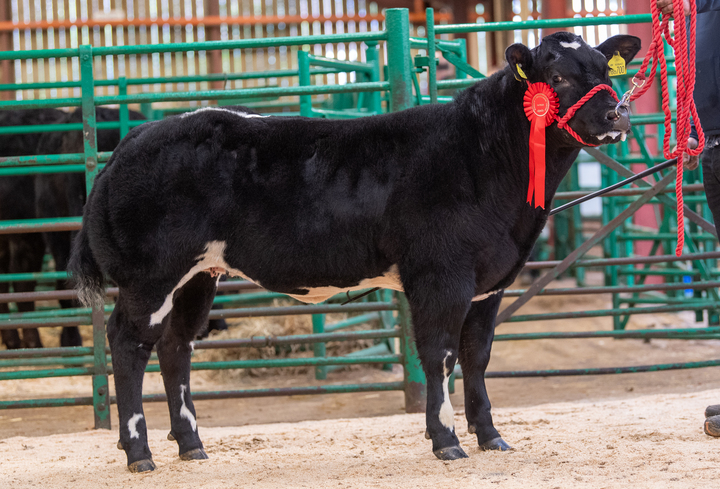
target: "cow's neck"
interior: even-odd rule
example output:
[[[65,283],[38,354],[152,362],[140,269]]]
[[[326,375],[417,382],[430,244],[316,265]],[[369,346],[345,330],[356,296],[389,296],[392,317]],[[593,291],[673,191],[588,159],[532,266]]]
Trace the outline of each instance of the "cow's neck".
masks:
[[[458,97],[459,106],[464,107],[463,126],[471,131],[464,137],[473,138],[482,138],[478,143],[478,160],[483,161],[479,176],[487,179],[487,171],[493,172],[501,181],[497,182],[505,189],[509,189],[521,199],[526,198],[529,175],[528,165],[530,125],[524,113],[523,100],[527,85],[515,80],[510,69],[505,69],[469,89]],[[546,130],[546,211],[565,174],[567,174],[580,151],[577,147],[569,146],[569,139],[563,131],[553,126]]]

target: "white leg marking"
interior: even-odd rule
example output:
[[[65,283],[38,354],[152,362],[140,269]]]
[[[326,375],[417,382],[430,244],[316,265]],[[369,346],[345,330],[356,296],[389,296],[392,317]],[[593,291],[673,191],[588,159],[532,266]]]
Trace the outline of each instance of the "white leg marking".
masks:
[[[129,433],[130,433],[130,438],[139,438],[139,433],[136,428],[139,421],[144,418],[143,414],[135,413],[130,419],[127,424]]]
[[[187,408],[184,397],[187,387],[187,386],[181,383],[181,399],[182,405],[180,411],[180,416],[187,419],[190,423],[193,431],[196,431],[197,422],[191,411]]]
[[[449,397],[449,379],[453,369],[447,369],[447,359],[451,356],[452,352],[448,350],[442,364],[444,378],[443,383],[443,403],[441,406],[439,413],[439,420],[443,426],[454,431],[454,412]]]

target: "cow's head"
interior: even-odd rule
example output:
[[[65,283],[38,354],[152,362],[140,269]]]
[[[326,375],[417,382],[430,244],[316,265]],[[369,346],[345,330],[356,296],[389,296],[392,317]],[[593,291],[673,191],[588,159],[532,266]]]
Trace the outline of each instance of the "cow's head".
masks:
[[[543,38],[539,46],[531,50],[521,44],[514,44],[508,47],[505,54],[510,67],[517,79],[522,79],[518,66],[530,83],[543,82],[551,86],[557,93],[560,104],[559,117],[563,116],[569,108],[596,86],[603,84],[612,85],[609,76],[608,61],[617,53],[629,63],[640,49],[641,43],[638,37],[626,35],[615,35],[593,49],[580,36],[567,32],[558,32]],[[606,144],[619,141],[630,129],[629,116],[627,109],[623,107],[616,113],[617,102],[607,91],[603,90],[596,94],[577,111],[568,124],[588,144]],[[564,139],[575,141],[569,135],[565,134]]]

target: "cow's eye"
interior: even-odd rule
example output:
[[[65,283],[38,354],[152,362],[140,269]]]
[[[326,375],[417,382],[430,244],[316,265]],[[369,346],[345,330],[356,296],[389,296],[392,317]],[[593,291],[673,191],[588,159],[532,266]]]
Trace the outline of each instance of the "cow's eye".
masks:
[[[552,78],[553,83],[555,84],[559,84],[563,82],[564,81],[563,77],[562,77],[558,75],[554,75]]]

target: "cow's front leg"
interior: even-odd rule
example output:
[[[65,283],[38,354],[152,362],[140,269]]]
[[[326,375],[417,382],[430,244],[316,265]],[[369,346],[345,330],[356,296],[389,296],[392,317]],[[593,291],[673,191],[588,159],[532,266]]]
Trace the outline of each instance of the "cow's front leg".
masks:
[[[473,303],[462,328],[460,344],[460,362],[463,373],[463,382],[465,398],[465,409],[469,431],[476,434],[480,448],[484,450],[510,450],[511,448],[500,436],[493,424],[491,412],[491,407],[486,388],[484,375],[490,359],[491,349],[494,333],[495,320],[502,297],[502,292],[489,297],[485,300]]]
[[[132,321],[122,288],[115,308],[108,322],[108,336],[112,357],[112,362],[119,418],[119,438],[118,447],[126,452],[128,469],[132,472],[144,472],[156,469],[148,444],[147,430],[142,403],[142,388],[144,371],[150,357],[152,347],[161,335],[163,325],[148,327],[149,315],[140,321]]]
[[[195,409],[190,394],[190,379],[192,340],[205,327],[216,289],[216,279],[205,273],[199,273],[177,292],[169,323],[157,348],[159,361],[168,402],[171,421],[171,429],[168,439],[177,441],[181,460],[199,460],[208,458],[198,433]]]
[[[454,413],[449,397],[448,385],[450,377],[457,359],[461,327],[469,307],[472,294],[471,281],[467,287],[459,287],[455,284],[442,284],[435,280],[429,280],[421,287],[405,286],[410,305],[418,353],[427,379],[426,437],[432,440],[433,453],[441,460],[451,460],[468,457],[461,447],[455,432]],[[434,282],[436,286],[426,286]]]

